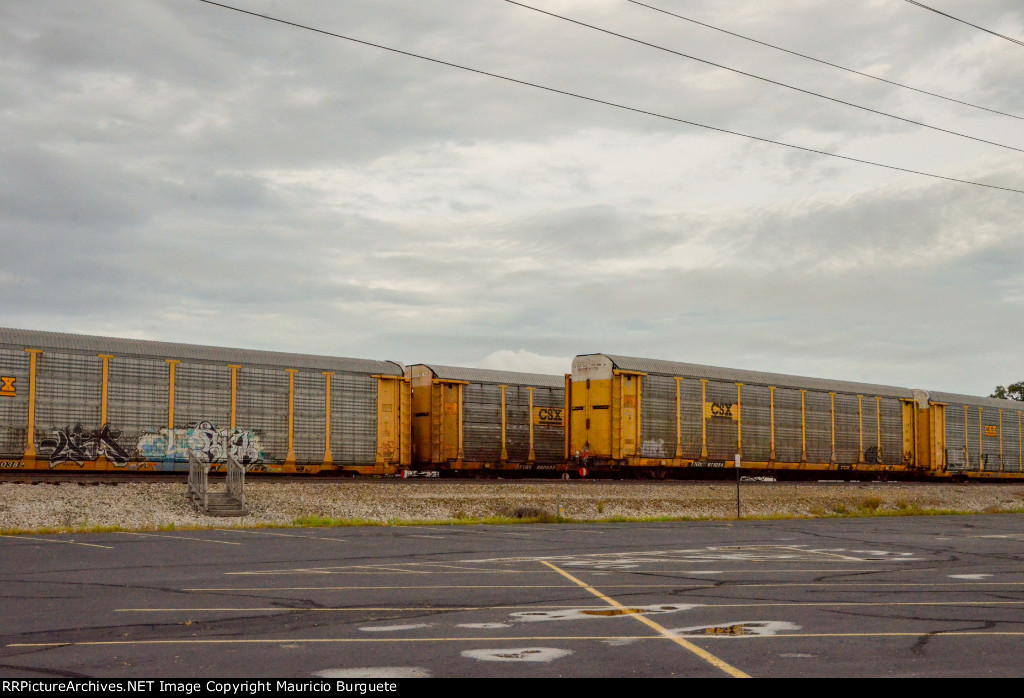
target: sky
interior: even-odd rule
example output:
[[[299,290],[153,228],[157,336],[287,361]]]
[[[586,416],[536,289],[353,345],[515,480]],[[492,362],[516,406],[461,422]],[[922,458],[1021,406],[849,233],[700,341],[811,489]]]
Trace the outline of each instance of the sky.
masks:
[[[226,0],[227,5],[317,29],[320,33],[193,0],[0,0],[0,326],[293,352],[562,374],[574,355],[599,352],[982,395],[1024,377],[1024,195],[821,155],[715,129],[956,179],[1024,191],[1024,139],[1024,47],[901,0],[646,0],[648,5],[816,58],[1014,116],[940,99],[800,58],[624,0],[524,0],[532,9],[501,0]],[[993,31],[1024,40],[1024,4],[1016,0],[928,0],[927,5]],[[323,31],[590,98],[574,97],[369,46]],[[834,98],[824,99],[678,55],[684,54]],[[833,102],[838,99],[971,138]]]

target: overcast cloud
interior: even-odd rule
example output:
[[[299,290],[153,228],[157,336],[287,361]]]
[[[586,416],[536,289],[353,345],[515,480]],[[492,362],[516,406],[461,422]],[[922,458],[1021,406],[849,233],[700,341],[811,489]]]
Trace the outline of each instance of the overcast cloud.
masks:
[[[445,67],[189,0],[0,0],[0,326],[562,374],[576,353],[605,352],[979,394],[1024,377],[1024,196],[828,158],[595,104]],[[690,121],[915,170],[1024,190],[1024,154],[917,127],[780,88],[493,0],[235,0],[238,7],[380,44]],[[644,0],[652,5],[820,58],[1024,117],[1024,48],[899,0]],[[1024,123],[837,71],[618,0],[530,0],[527,4],[696,56],[968,135],[1024,149]],[[1024,38],[1024,5],[1017,0],[930,0],[939,9],[1009,36]]]

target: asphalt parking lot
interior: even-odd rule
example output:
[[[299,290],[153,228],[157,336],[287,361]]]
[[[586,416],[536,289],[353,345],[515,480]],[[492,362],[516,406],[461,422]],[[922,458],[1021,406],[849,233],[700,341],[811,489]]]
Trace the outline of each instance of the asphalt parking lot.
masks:
[[[1002,515],[741,522],[220,530],[0,537],[0,675],[7,677],[535,677],[1020,676],[1020,646],[1024,636],[1024,516]]]

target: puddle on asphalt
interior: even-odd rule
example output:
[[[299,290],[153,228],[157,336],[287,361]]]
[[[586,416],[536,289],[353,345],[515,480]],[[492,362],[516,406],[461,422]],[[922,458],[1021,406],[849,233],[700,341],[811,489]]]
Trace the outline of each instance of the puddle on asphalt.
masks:
[[[575,608],[516,612],[509,615],[515,622],[559,621],[578,620],[597,617],[610,617],[626,615],[655,614],[671,613],[690,610],[699,607],[701,604],[662,604],[629,608]]]
[[[738,621],[711,625],[672,629],[668,632],[680,637],[736,636],[770,636],[783,632],[800,630],[801,626],[785,621]]]
[[[572,654],[571,650],[552,648],[512,648],[508,649],[469,650],[461,652],[462,656],[480,661],[511,662],[549,662]]]
[[[458,624],[456,627],[474,629],[496,629],[513,627],[510,624],[498,622],[488,622],[486,623],[472,623]]]
[[[371,626],[358,628],[360,631],[369,632],[396,632],[431,627],[431,624],[407,624],[403,625]]]

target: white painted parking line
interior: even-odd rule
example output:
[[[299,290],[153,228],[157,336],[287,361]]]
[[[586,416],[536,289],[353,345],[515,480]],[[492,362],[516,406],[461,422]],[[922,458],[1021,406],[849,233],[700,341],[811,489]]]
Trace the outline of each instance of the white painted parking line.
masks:
[[[311,536],[279,533],[246,529],[228,529],[218,528],[213,530],[234,533],[243,533],[256,535],[260,535],[295,538],[302,538],[318,540],[322,540],[336,542],[345,542],[349,539],[341,539],[329,537]]]
[[[85,543],[78,542],[71,540],[39,538],[19,535],[14,535],[0,534],[0,537],[20,539],[38,541],[50,543],[57,543],[107,549],[115,549],[111,546]]]
[[[176,540],[185,540],[217,544],[235,545],[239,546],[243,544],[235,542],[213,540],[202,538],[198,538],[186,536],[177,536],[158,534],[131,532],[117,532],[123,535],[129,535],[162,538]]]
[[[716,589],[724,591],[741,588],[815,588],[872,589],[893,588],[900,591],[906,588],[936,588],[949,587],[951,591],[958,591],[966,587],[1023,587],[1024,582],[870,582],[806,582],[698,584],[686,583],[683,579],[676,584],[601,584],[602,588],[617,589],[675,589],[684,588],[688,590]],[[571,589],[576,587],[564,584],[529,584],[465,585],[446,584],[442,585],[386,585],[259,587],[182,588],[181,592],[219,592],[328,591],[404,590],[471,589]]]
[[[679,641],[683,638],[658,635],[637,636],[633,635],[614,635],[610,636],[546,636],[440,637],[405,638],[385,637],[331,638],[229,638],[207,639],[189,638],[175,639],[90,641],[76,642],[72,641],[39,643],[9,643],[6,648],[35,648],[89,646],[168,645],[211,645],[248,644],[253,645],[344,644],[457,643],[483,643],[517,641],[601,642],[618,641]],[[735,635],[709,634],[700,639],[726,641],[849,638],[906,638],[929,637],[932,641],[942,638],[975,637],[1024,637],[1024,631],[954,631],[926,632],[909,632],[841,633],[791,633]]]

